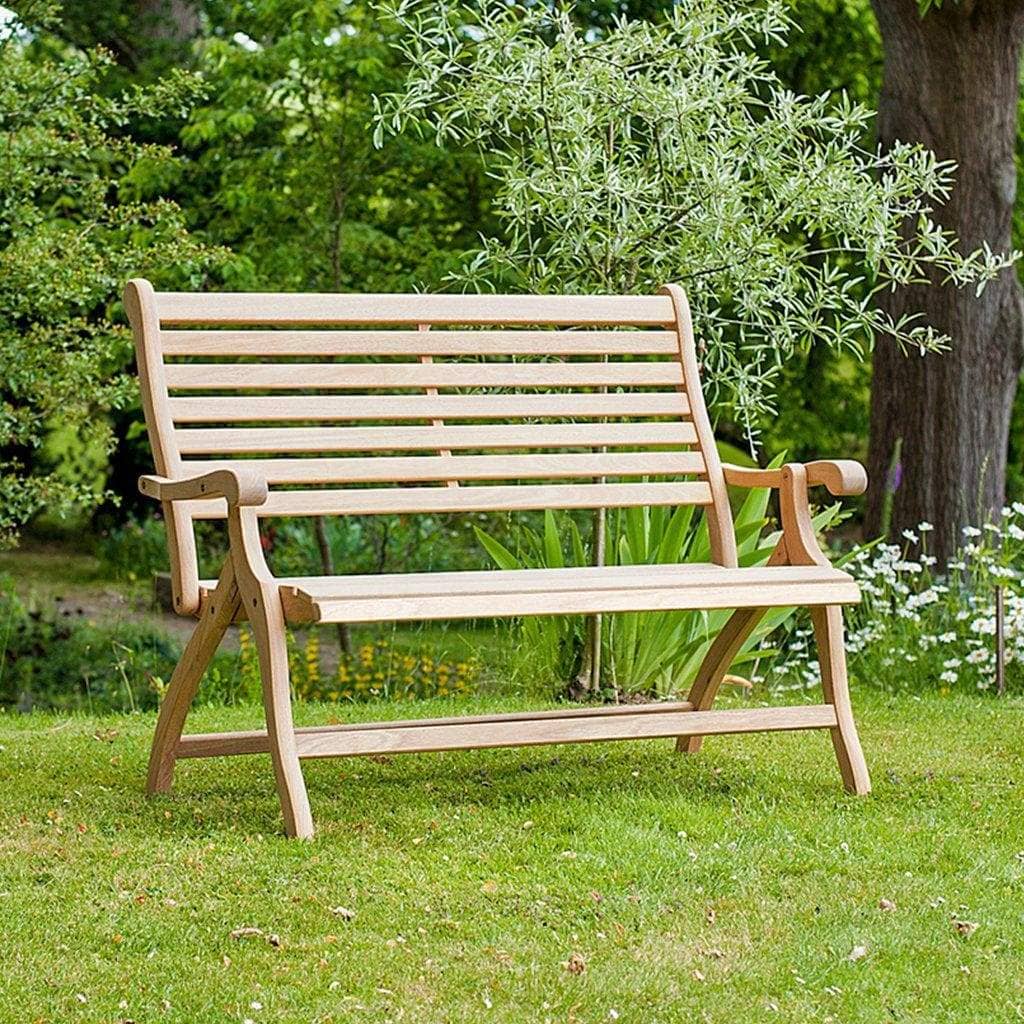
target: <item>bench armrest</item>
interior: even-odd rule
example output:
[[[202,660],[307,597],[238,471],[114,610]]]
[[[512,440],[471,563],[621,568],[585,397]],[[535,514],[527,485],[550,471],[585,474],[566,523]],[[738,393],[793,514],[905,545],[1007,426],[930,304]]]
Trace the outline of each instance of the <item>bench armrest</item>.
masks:
[[[867,475],[863,466],[855,460],[819,460],[803,464],[809,486],[823,485],[833,496],[860,495],[867,489]],[[749,468],[728,464],[722,464],[727,485],[750,488],[755,487],[782,488],[787,466],[771,469]]]
[[[219,469],[198,476],[176,480],[153,475],[144,475],[139,478],[138,485],[141,493],[161,501],[169,501],[214,498],[223,498],[232,506],[260,506],[267,500],[268,492],[267,482],[255,473],[228,469]]]

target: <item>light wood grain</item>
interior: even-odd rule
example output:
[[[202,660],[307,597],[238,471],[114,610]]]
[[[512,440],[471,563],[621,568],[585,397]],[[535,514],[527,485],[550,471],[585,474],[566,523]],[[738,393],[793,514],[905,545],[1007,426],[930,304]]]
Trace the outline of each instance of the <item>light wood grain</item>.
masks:
[[[830,493],[837,496],[864,494],[867,486],[867,475],[863,466],[855,460],[816,460],[803,465],[808,486],[825,486]],[[772,468],[751,468],[725,464],[723,468],[729,486],[782,488],[784,482],[786,467]]]
[[[703,455],[694,451],[640,452],[622,453],[537,453],[502,455],[453,455],[443,458],[434,455],[397,457],[382,455],[363,458],[357,456],[338,458],[260,458],[229,460],[183,460],[182,472],[190,476],[216,469],[252,470],[269,484],[293,484],[439,481],[454,477],[463,481],[645,476],[701,474],[704,470]]]
[[[260,389],[264,390],[335,389],[364,389],[497,387],[512,388],[681,385],[683,379],[679,361],[563,362],[555,359],[541,362],[457,362],[299,363],[173,363],[165,366],[166,383],[171,390]]]
[[[823,690],[826,702],[834,707],[837,722],[831,730],[831,736],[843,783],[848,792],[858,795],[865,795],[871,791],[870,779],[853,716],[849,694],[844,644],[842,609],[834,606],[811,608],[811,614],[819,656]]]
[[[274,491],[257,509],[260,517],[289,517],[355,514],[369,515],[423,513],[473,512],[579,508],[682,505],[707,505],[711,499],[707,485],[702,482],[651,482],[653,483],[480,485],[460,488],[424,487],[359,488],[320,490]],[[222,519],[228,511],[223,501],[190,501],[185,504],[189,514],[198,519]]]
[[[160,333],[154,292],[150,283],[142,278],[128,281],[124,291],[124,304],[132,330],[140,384],[140,392],[150,445],[157,473],[166,477],[180,475],[180,453],[177,447],[171,417],[160,342]],[[163,505],[170,559],[173,604],[176,612],[183,615],[193,615],[199,611],[198,560],[193,524],[185,509],[175,502],[168,502]]]
[[[363,451],[405,451],[447,449],[590,448],[604,445],[624,447],[683,445],[696,443],[696,435],[692,424],[685,422],[601,423],[504,425],[404,426],[382,426],[331,428],[177,428],[174,436],[180,454],[253,453],[301,453]]]
[[[283,606],[280,600],[277,584],[266,563],[254,507],[232,506],[228,521],[228,529],[231,557],[234,561],[239,592],[251,626],[259,660],[263,701],[271,756],[286,835],[309,839],[315,832],[304,778],[299,764],[292,711],[287,644]]]
[[[675,331],[617,331],[517,330],[430,331],[427,339],[415,330],[258,331],[206,330],[186,331],[160,330],[160,339],[164,356],[411,356],[426,354],[441,356],[533,355],[538,356],[649,355],[677,355],[678,345]]]
[[[627,325],[670,325],[675,321],[671,303],[662,296],[460,295],[434,294],[344,294],[196,293],[156,292],[156,302],[161,324],[190,325],[231,325],[256,324],[305,325],[349,324],[476,324]]]
[[[705,458],[708,484],[712,495],[712,504],[706,513],[706,517],[713,561],[724,566],[737,566],[738,560],[734,529],[723,472],[713,432],[706,408],[700,382],[699,366],[688,299],[679,285],[666,285],[662,290],[671,300],[675,318],[680,358],[685,381],[684,388],[689,399],[691,416],[698,440],[698,445]]]
[[[432,752],[457,749],[478,749],[570,743],[654,739],[686,734],[690,729],[705,734],[730,734],[766,731],[830,728],[835,725],[835,711],[826,705],[802,705],[797,706],[702,712],[683,710],[652,714],[630,709],[614,716],[597,714],[546,718],[493,717],[485,721],[470,722],[455,718],[426,724],[408,720],[401,728],[386,728],[380,722],[364,728],[356,725],[337,728],[295,731],[299,758],[314,758]],[[200,735],[183,738],[178,751],[179,758],[263,753],[266,745],[266,734],[254,732]]]
[[[722,683],[733,662],[768,609],[764,607],[738,608],[727,621],[713,641],[698,669],[687,697],[696,710],[710,710]],[[772,573],[777,579],[794,575],[798,578],[809,571],[807,566],[791,567],[786,565],[787,553],[784,542],[779,540],[765,567],[753,571]],[[678,738],[677,751],[694,754],[702,748],[702,738],[699,734]],[[835,570],[825,566],[816,566],[813,571],[824,573]]]
[[[176,423],[215,423],[268,421],[390,421],[444,419],[500,419],[682,416],[690,412],[687,397],[676,392],[632,392],[614,393],[477,394],[443,395],[262,396],[244,397],[207,396],[169,399],[170,414]]]
[[[341,724],[295,728],[296,736],[356,731],[363,732],[378,729],[397,729],[458,724],[510,723],[522,721],[558,720],[642,714],[655,714],[691,710],[687,701],[664,701],[642,705],[637,704],[600,706],[580,705],[549,711],[531,711],[484,715],[461,715],[455,718],[418,718],[350,724]],[[266,753],[270,749],[267,733],[261,729],[241,732],[186,735],[182,737],[176,751],[176,757],[189,758]]]
[[[654,296],[301,295],[157,293],[142,280],[131,282],[124,297],[136,340],[144,407],[158,474],[142,478],[141,489],[164,503],[177,609],[200,617],[162,707],[150,765],[150,791],[168,788],[176,758],[270,752],[287,834],[309,838],[314,826],[299,758],[675,736],[686,749],[697,749],[704,734],[769,730],[829,728],[847,789],[863,794],[870,786],[850,708],[839,606],[859,599],[856,582],[831,566],[813,534],[806,488],[820,482],[836,493],[856,493],[864,473],[854,462],[820,462],[766,471],[721,467],[701,388],[699,359],[685,294],[675,285]],[[687,701],[665,706],[599,708],[296,729],[292,715],[285,622],[366,622],[736,608],[736,613],[713,644]],[[259,530],[261,516],[469,512],[696,503],[707,510],[711,565],[600,566],[522,571],[275,578],[266,563]],[[809,605],[821,653],[824,705],[710,711],[722,675],[766,608]],[[267,730],[181,737],[181,729],[197,684],[229,622],[250,620],[259,657]],[[782,537],[769,566],[738,568],[726,482],[779,487]],[[218,584],[197,579],[194,520],[228,516],[229,556]],[[238,363],[165,363],[166,357],[257,359]],[[361,357],[399,357],[403,361],[334,362]],[[474,361],[437,362],[448,355]]]
[[[313,599],[343,596],[347,598],[428,595],[442,596],[462,594],[543,593],[578,590],[676,588],[701,588],[721,583],[754,589],[775,583],[814,585],[825,583],[849,584],[854,582],[848,574],[831,566],[764,566],[744,568],[728,568],[709,563],[658,564],[587,566],[530,569],[368,574],[279,578],[278,582],[283,589],[297,588]]]
[[[200,619],[174,670],[161,704],[150,753],[146,790],[148,794],[166,792],[171,788],[179,740],[188,712],[206,669],[217,649],[229,624],[234,620],[241,602],[232,560],[228,559],[219,582],[205,604]]]
[[[724,581],[697,586],[572,589],[543,592],[520,591],[497,594],[476,593],[352,599],[342,593],[336,598],[322,596],[315,598],[301,590],[282,591],[282,599],[289,621],[372,622],[505,617],[532,615],[585,614],[595,612],[694,610],[856,603],[860,594],[853,581],[827,580],[812,582],[771,582],[752,587],[749,583]]]

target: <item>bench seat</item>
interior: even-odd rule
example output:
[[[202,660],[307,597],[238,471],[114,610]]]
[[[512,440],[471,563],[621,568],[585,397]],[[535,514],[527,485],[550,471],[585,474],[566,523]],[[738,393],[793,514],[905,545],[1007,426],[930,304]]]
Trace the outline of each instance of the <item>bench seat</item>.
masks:
[[[686,609],[691,610],[830,605],[858,602],[859,588],[848,574],[829,566],[774,566],[731,568],[708,564],[618,566],[520,570],[351,575],[279,579],[280,593],[287,620],[294,622],[365,622],[506,617],[529,615]],[[217,581],[203,581],[204,591],[212,593]]]

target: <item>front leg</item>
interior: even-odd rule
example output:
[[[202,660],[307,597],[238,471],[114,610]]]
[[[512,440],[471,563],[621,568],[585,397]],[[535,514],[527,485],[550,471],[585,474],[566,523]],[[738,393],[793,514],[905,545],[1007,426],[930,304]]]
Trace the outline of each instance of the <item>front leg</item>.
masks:
[[[811,612],[817,645],[824,697],[835,709],[837,724],[830,731],[844,786],[851,794],[864,795],[871,791],[870,778],[855,724],[849,694],[845,654],[842,610],[840,606],[812,607]]]
[[[252,627],[259,657],[269,747],[287,836],[311,839],[314,829],[307,792],[298,756],[292,711],[284,613],[278,584],[267,567],[260,542],[258,519],[255,509],[235,506],[229,512],[228,526],[232,555],[237,561],[238,581],[243,605]]]

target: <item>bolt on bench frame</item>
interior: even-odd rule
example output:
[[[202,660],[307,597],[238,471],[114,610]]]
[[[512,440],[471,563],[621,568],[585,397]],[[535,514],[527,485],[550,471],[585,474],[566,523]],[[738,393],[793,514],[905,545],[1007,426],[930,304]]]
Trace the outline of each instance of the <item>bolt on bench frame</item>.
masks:
[[[307,758],[675,736],[679,751],[696,752],[708,734],[823,728],[830,730],[844,785],[858,795],[871,789],[848,697],[841,605],[860,600],[855,582],[828,563],[810,521],[808,487],[822,484],[834,495],[859,494],[867,486],[864,469],[852,461],[820,461],[765,471],[721,464],[703,398],[688,306],[683,289],[669,284],[656,296],[340,295],[159,293],[139,278],[128,283],[125,300],[135,339],[145,417],[158,475],[141,477],[140,490],[161,502],[168,533],[175,610],[199,619],[164,696],[153,741],[147,791],[168,791],[179,758],[270,753],[288,835],[310,837],[314,828],[300,762]],[[685,701],[304,728],[293,725],[285,631],[290,622],[366,622],[653,610],[736,609],[712,644]],[[266,564],[259,529],[261,517],[617,507],[699,505],[707,518],[712,561],[707,564],[276,579]],[[730,664],[769,607],[809,605],[819,650],[824,701],[821,705],[713,711],[714,698]],[[182,735],[186,716],[204,672],[230,623],[246,618],[252,627],[259,658],[267,728],[258,732]],[[778,488],[782,537],[766,567],[739,568],[726,486]],[[199,580],[194,523],[200,519],[227,519],[229,553],[216,582]]]

